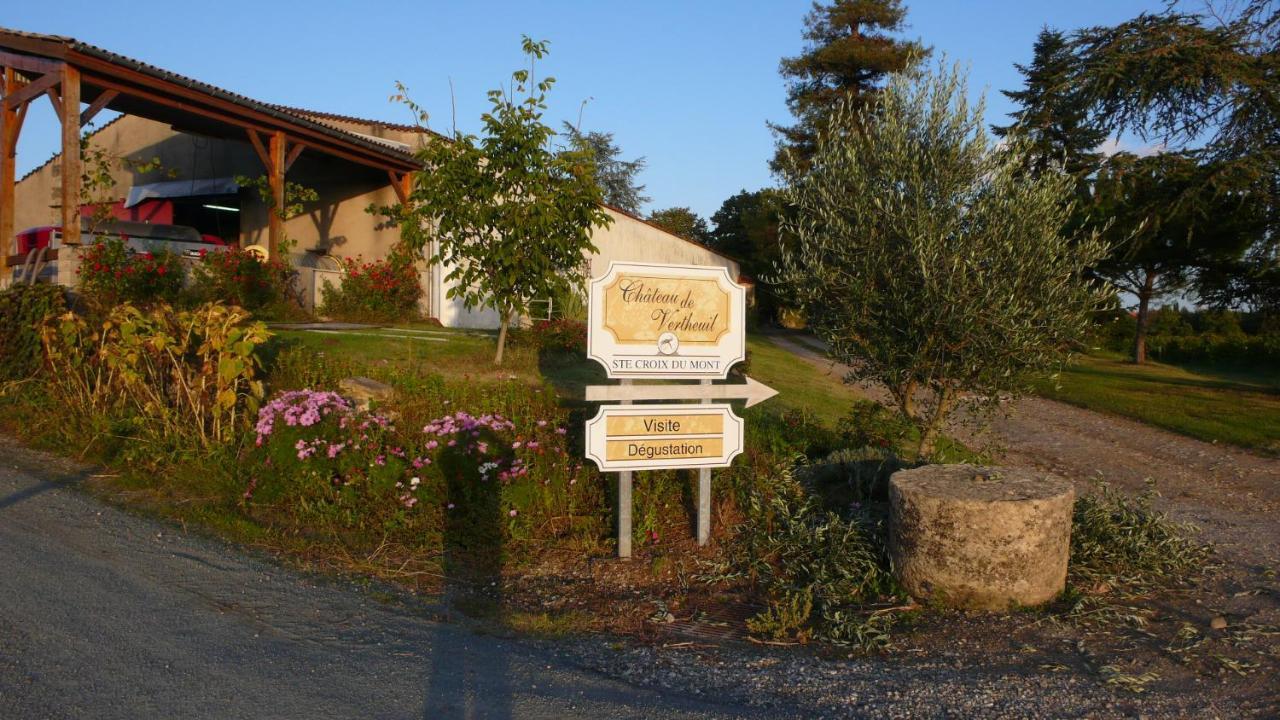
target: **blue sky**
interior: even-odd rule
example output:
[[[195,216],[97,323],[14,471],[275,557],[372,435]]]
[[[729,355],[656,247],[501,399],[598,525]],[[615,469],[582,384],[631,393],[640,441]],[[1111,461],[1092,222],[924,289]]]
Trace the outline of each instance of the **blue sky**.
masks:
[[[387,101],[397,79],[407,84],[437,130],[451,129],[450,79],[460,128],[475,131],[487,91],[505,81],[522,60],[519,48],[521,34],[551,41],[551,53],[539,70],[559,80],[550,97],[552,119],[577,121],[581,107],[583,129],[613,131],[626,157],[645,156],[649,165],[642,178],[652,199],[647,209],[686,205],[709,217],[731,193],[773,184],[767,165],[774,143],[765,121],[788,121],[777,61],[802,50],[802,19],[811,4],[806,0],[597,2],[421,2],[384,4],[316,1],[303,4],[227,1],[216,3],[99,0],[95,2],[10,2],[0,14],[0,26],[73,37],[261,100],[353,115],[410,122],[408,111]],[[1028,62],[1035,35],[1044,24],[1068,30],[1092,24],[1111,24],[1163,6],[1161,0],[970,0],[908,1],[908,34],[969,67],[972,92],[987,92],[989,122],[1002,122],[1011,105],[996,91],[1020,84],[1013,62]],[[45,161],[58,147],[56,121],[47,103],[37,103],[26,121],[18,150],[19,174]]]

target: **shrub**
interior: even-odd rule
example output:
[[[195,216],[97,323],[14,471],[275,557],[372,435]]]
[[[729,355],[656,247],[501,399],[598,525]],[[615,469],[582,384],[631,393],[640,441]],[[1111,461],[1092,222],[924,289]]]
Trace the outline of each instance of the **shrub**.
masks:
[[[96,299],[100,305],[107,307],[122,302],[140,303],[161,302],[173,303],[184,287],[185,266],[177,255],[168,251],[132,253],[122,238],[115,237],[90,245],[82,256],[79,272],[81,288]]]
[[[765,609],[747,623],[752,632],[776,638],[793,637],[803,640],[813,637],[870,648],[887,646],[890,617],[874,613],[865,606],[901,594],[889,569],[884,518],[866,508],[852,508],[847,517],[823,509],[818,499],[805,493],[786,461],[776,460],[768,475],[768,481],[749,492],[745,521],[735,527],[719,577],[745,579],[765,603]]]
[[[542,320],[535,322],[531,328],[524,332],[530,342],[541,351],[571,353],[581,356],[585,356],[587,343],[587,327],[585,323],[575,320],[562,318],[550,320]]]
[[[326,391],[298,390],[281,393],[260,409],[255,427],[256,447],[244,499],[267,504],[280,503],[289,511],[344,527],[371,527],[387,530],[412,526],[419,493],[426,491],[417,470],[431,461],[411,456],[394,442],[394,425],[387,416],[373,412],[359,411],[338,394]]]
[[[395,423],[380,414],[359,412],[335,393],[311,390],[290,391],[277,395],[259,411],[255,452],[245,466],[246,497],[294,516],[324,518],[344,528],[386,531],[443,531],[442,543],[456,553],[479,553],[479,565],[505,554],[529,552],[567,531],[598,532],[599,490],[586,480],[590,473],[567,447],[567,428],[533,412],[518,424],[497,413],[455,410],[415,424],[422,403],[450,406],[453,398],[469,399],[435,375],[398,394],[401,420]],[[534,389],[512,382],[512,390],[530,394]],[[424,539],[401,535],[401,541],[420,545]]]
[[[342,258],[347,273],[338,288],[327,282],[322,289],[322,313],[327,316],[351,320],[394,321],[417,317],[417,304],[422,295],[418,273],[413,263],[400,257],[391,257],[380,261],[362,262],[358,259]]]
[[[243,249],[233,247],[219,252],[201,251],[199,260],[193,267],[192,293],[199,301],[231,304],[253,311],[280,309],[291,305],[295,294],[295,275],[285,262],[276,258],[264,260],[254,253]]]
[[[900,415],[873,401],[861,400],[855,402],[849,412],[838,422],[837,431],[846,447],[900,448],[911,435],[913,429]]]
[[[1151,357],[1162,362],[1212,366],[1269,369],[1280,367],[1280,336],[1274,335],[1246,336],[1242,334],[1233,335],[1153,336],[1148,338],[1148,351]]]
[[[63,289],[57,285],[43,284],[19,284],[0,291],[0,381],[30,377],[41,369],[43,358],[39,329],[46,318],[66,312]]]
[[[178,311],[163,303],[145,312],[128,303],[112,309],[100,326],[91,326],[85,320],[70,313],[47,320],[40,331],[51,391],[78,415],[129,419],[150,436],[168,439],[190,438],[199,447],[232,439],[242,427],[246,412],[255,411],[264,389],[257,377],[258,363],[254,350],[269,337],[264,325],[249,322],[245,311],[211,303],[192,311]]]
[[[1205,561],[1209,549],[1190,540],[1191,526],[1173,522],[1164,514],[1151,508],[1156,492],[1150,487],[1138,497],[1131,497],[1116,491],[1104,483],[1098,483],[1093,491],[1078,498],[1074,506],[1070,554],[1070,572],[1075,578],[1091,581],[1104,581],[1111,584],[1131,584],[1173,579],[1191,572]]]

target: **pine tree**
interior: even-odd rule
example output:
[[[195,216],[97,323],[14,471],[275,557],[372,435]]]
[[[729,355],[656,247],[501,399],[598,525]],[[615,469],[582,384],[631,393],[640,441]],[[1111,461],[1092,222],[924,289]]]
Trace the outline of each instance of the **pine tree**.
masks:
[[[615,142],[613,133],[598,131],[583,132],[566,121],[564,128],[572,151],[589,153],[594,160],[596,181],[600,186],[606,204],[634,214],[639,213],[642,205],[651,199],[643,194],[645,186],[636,182],[637,175],[646,167],[647,161],[643,156],[630,161],[620,159],[621,149]]]
[[[836,0],[828,5],[815,2],[805,21],[804,39],[810,44],[802,54],[781,60],[780,73],[788,82],[787,106],[797,122],[791,127],[769,123],[778,137],[778,148],[770,167],[782,176],[805,173],[815,151],[817,136],[834,106],[848,94],[856,105],[865,105],[876,94],[887,75],[928,54],[928,50],[918,42],[899,39],[891,36],[905,29],[906,10],[899,0]]]
[[[1096,169],[1103,156],[1095,150],[1107,137],[1107,133],[1090,122],[1088,107],[1073,87],[1073,76],[1076,64],[1070,43],[1061,32],[1045,27],[1036,39],[1031,65],[1014,64],[1024,78],[1024,89],[1001,91],[1004,95],[1019,105],[1019,110],[1011,114],[1014,121],[1009,125],[992,127],[997,136],[1006,137],[1013,133],[1021,133],[1027,137],[1032,172],[1043,172],[1052,164],[1060,163],[1068,174],[1076,178],[1081,192],[1085,189],[1084,179]]]

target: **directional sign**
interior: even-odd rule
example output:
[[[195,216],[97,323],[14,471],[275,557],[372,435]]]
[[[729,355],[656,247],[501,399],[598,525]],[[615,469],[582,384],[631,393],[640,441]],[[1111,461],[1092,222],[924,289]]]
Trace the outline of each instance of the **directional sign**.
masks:
[[[602,406],[597,415],[586,424],[586,455],[604,471],[650,470],[654,469],[727,467],[743,448],[743,421],[733,413],[729,405],[721,404],[696,405],[670,404],[657,405]]]
[[[745,358],[745,291],[723,267],[650,264],[613,262],[605,275],[591,282],[589,302],[588,355],[605,366],[609,378],[692,379],[725,379],[731,366]]]
[[[591,385],[585,387],[585,400],[589,402],[604,401],[652,400],[707,400],[746,399],[745,407],[750,407],[777,395],[777,391],[749,377],[745,377],[746,384],[705,385]]]

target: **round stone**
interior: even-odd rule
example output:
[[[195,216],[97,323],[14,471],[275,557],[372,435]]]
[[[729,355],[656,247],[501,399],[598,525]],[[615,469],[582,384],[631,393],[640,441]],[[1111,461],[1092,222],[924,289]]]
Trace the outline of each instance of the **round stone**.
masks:
[[[1056,597],[1065,587],[1074,493],[1071,483],[1062,478],[1025,469],[959,465],[932,465],[894,473],[890,481],[890,553],[896,578],[919,601],[966,609],[999,610],[1042,604]]]

